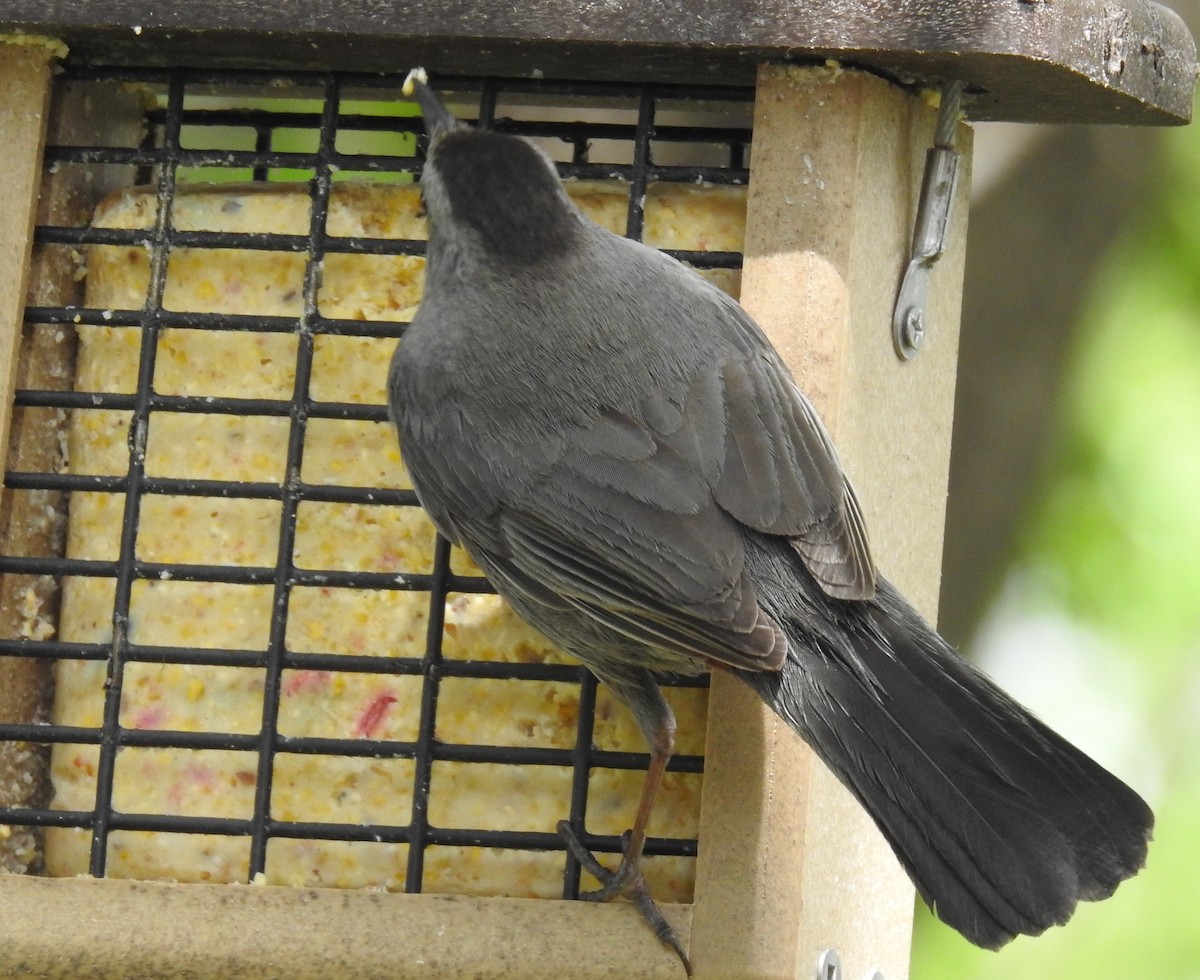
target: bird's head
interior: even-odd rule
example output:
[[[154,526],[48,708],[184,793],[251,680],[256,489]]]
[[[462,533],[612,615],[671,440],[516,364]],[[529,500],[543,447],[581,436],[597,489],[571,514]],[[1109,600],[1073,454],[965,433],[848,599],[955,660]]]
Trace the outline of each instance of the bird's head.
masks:
[[[559,258],[569,249],[585,221],[564,193],[552,160],[538,148],[521,137],[475,128],[460,121],[447,109],[418,68],[405,81],[404,93],[414,95],[421,107],[428,138],[428,150],[421,183],[432,243],[451,244],[464,251],[481,250],[480,254],[500,266],[525,268]]]

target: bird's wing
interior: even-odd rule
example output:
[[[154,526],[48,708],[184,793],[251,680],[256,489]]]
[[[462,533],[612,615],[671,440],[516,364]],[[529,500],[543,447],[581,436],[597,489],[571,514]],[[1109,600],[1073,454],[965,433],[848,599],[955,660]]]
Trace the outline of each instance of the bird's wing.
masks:
[[[463,478],[469,471],[450,453],[440,451],[435,441],[407,437],[403,425],[400,429],[401,457],[412,479],[419,501],[440,534],[454,544],[462,546],[472,542],[489,551],[504,547],[495,523],[499,508],[497,493],[499,484],[491,485]]]
[[[744,358],[727,360],[720,372],[725,420],[720,476],[715,485],[716,500],[722,508],[747,527],[788,538],[823,590],[830,596],[845,599],[870,599],[875,593],[875,571],[861,510],[818,415],[777,356],[770,349],[761,349]]]
[[[696,471],[631,418],[606,414],[594,428],[640,436],[644,447],[635,455],[631,438],[620,449],[576,444],[518,501],[501,509],[499,524],[505,544],[503,555],[489,554],[484,561],[490,572],[521,582],[522,594],[546,603],[547,594],[629,638],[675,654],[752,670],[777,669],[786,655],[787,641],[776,623],[759,607],[754,585],[744,568],[742,530],[706,494]]]
[[[663,648],[748,669],[769,669],[779,663],[787,645],[776,623],[759,607],[754,585],[743,567],[744,528],[788,538],[823,589],[832,596],[861,599],[874,593],[874,574],[859,510],[818,418],[780,362],[768,349],[735,354],[674,390],[653,392],[632,411],[603,410],[587,426],[569,433],[534,481],[509,498],[498,513],[504,553],[490,552],[506,568],[629,636]]]

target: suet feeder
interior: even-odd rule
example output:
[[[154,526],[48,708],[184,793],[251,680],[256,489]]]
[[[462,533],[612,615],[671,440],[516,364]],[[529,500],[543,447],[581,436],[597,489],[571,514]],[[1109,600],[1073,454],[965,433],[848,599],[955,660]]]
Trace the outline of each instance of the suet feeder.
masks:
[[[378,365],[401,336],[423,250],[411,181],[420,169],[420,118],[397,107],[406,70],[424,64],[461,116],[540,139],[602,220],[675,252],[733,291],[768,332],[823,415],[861,497],[879,565],[931,619],[936,614],[974,120],[1174,125],[1190,120],[1195,45],[1176,14],[1146,0],[822,0],[805,4],[495,2],[311,0],[289,4],[0,0],[0,123],[10,174],[0,187],[0,437],[8,448],[0,529],[0,890],[0,974],[45,976],[680,977],[681,967],[626,906],[573,903],[581,875],[552,828],[568,816],[590,847],[613,853],[633,812],[619,790],[646,760],[585,671],[517,636],[477,572],[425,533],[390,446]],[[787,728],[726,677],[707,690],[707,734],[683,732],[673,823],[647,847],[679,900],[665,906],[701,977],[777,977],[907,975],[913,889],[868,818]],[[704,686],[682,684],[673,696],[704,716]],[[488,738],[483,727],[520,709],[516,728]],[[250,693],[255,712],[237,716],[223,699]]]

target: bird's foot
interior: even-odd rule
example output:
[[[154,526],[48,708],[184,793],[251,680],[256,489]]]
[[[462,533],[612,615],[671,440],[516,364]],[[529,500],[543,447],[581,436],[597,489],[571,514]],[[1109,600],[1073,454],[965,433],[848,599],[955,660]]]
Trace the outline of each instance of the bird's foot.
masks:
[[[599,889],[578,894],[581,901],[606,902],[620,896],[629,899],[637,909],[642,918],[660,941],[674,951],[684,967],[688,977],[693,976],[690,961],[672,927],[654,901],[640,867],[640,858],[630,859],[627,853],[631,834],[627,831],[622,838],[622,861],[615,872],[605,868],[579,840],[574,830],[565,819],[557,824],[557,832],[566,844],[568,850],[584,869],[602,884]]]

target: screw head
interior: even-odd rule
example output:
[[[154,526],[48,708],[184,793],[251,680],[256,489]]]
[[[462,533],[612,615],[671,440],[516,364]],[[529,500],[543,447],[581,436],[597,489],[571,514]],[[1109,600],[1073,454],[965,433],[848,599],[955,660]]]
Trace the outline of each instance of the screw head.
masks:
[[[819,955],[816,975],[818,980],[841,980],[841,967],[839,954],[835,948],[827,948]]]
[[[906,312],[903,323],[903,341],[906,347],[915,350],[920,348],[924,340],[925,332],[923,313],[919,308],[913,307]]]

